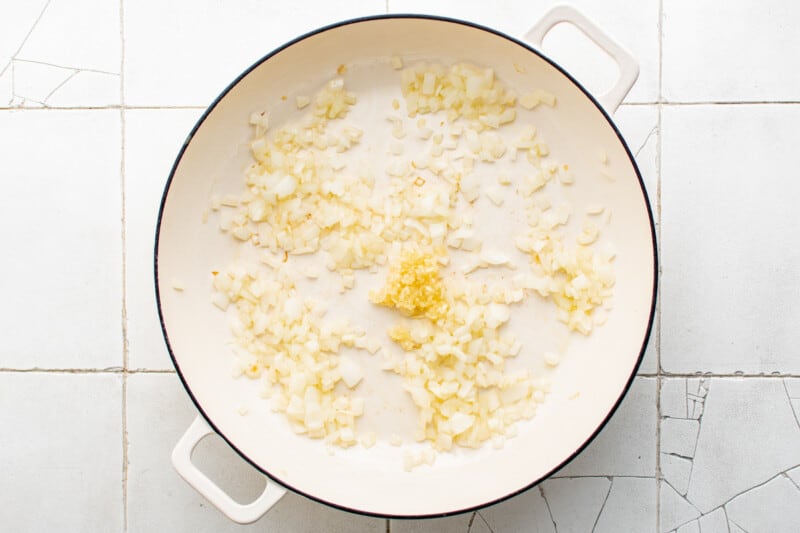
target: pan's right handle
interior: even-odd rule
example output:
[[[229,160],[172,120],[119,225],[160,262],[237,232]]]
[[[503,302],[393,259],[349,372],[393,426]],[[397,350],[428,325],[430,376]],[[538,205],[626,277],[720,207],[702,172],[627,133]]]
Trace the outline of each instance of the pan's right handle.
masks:
[[[619,78],[613,88],[597,99],[608,113],[613,114],[630,90],[638,77],[639,67],[633,56],[620,45],[608,36],[580,12],[570,6],[563,5],[555,7],[544,15],[525,36],[526,39],[540,49],[545,35],[556,25],[563,22],[570,23],[581,31],[596,44],[611,56],[617,64],[619,69]]]
[[[191,460],[191,456],[194,449],[202,439],[215,433],[201,416],[197,416],[186,432],[178,442],[172,453],[172,463],[179,475],[197,491],[229,518],[235,522],[242,524],[246,524],[254,522],[262,516],[286,494],[286,490],[268,479],[263,493],[250,504],[240,504],[234,500],[194,465]]]

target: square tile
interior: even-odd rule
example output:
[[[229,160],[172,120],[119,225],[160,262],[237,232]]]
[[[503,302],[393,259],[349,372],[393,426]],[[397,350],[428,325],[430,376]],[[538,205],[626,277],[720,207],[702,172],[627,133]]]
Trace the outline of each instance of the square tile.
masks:
[[[800,360],[797,356],[795,328],[800,321],[800,306],[796,305],[800,289],[800,226],[796,222],[796,204],[800,195],[795,142],[800,125],[800,105],[701,105],[664,107],[662,119],[662,215],[661,362],[663,371],[674,373],[712,372],[721,373],[800,373]]]
[[[156,222],[163,191],[172,166],[181,146],[203,111],[193,109],[172,110],[127,110],[125,114],[125,174],[126,288],[127,330],[129,353],[129,367],[133,369],[173,369],[162,334],[156,308],[153,267],[153,254]]]
[[[632,3],[619,0],[600,3],[583,0],[570,2],[613,39],[628,49],[640,65],[640,77],[625,101],[632,102],[655,102],[658,97],[658,83],[659,39],[658,30],[659,2],[654,0]],[[440,0],[436,2],[421,0],[388,0],[389,11],[395,13],[424,13],[451,17],[479,23],[521,39],[548,9],[563,2],[548,0],[533,2],[516,2],[512,0],[498,0],[488,10],[486,2],[479,0]],[[593,93],[599,94],[611,87],[615,80],[615,64],[604,54],[587,53],[585,42],[577,38],[578,32],[562,31],[557,25],[543,44],[543,52],[570,72]]]
[[[0,459],[3,469],[0,497],[3,501],[2,524],[6,531],[67,531],[123,531],[121,374],[0,373],[0,424],[4,429],[0,434]]]
[[[18,107],[98,107],[120,104],[121,35],[120,30],[120,4],[101,0],[82,0],[78,1],[52,0],[26,2],[4,8],[4,17],[0,24],[0,75],[0,104]],[[3,73],[7,67],[11,74],[11,99],[7,100],[2,87]]]
[[[227,3],[210,0],[181,0],[166,4],[156,0],[124,3],[125,37],[125,104],[134,106],[208,105],[241,72],[277,47],[311,30],[343,19],[385,12],[385,0],[348,0],[333,3],[302,0],[289,3],[248,0],[237,2],[235,10]]]
[[[104,368],[122,366],[122,243],[121,239],[120,112],[111,110],[61,111],[0,111],[0,175],[4,177],[4,194],[0,196],[0,223],[4,228],[4,246],[13,253],[0,266],[0,277],[5,280],[2,318],[6,334],[0,353],[0,368]]]
[[[705,384],[702,413],[696,421],[690,417],[678,418],[679,411],[672,409],[676,417],[661,419],[661,531],[672,531],[695,521],[705,530],[703,524],[720,522],[718,511],[722,510],[733,532],[735,526],[746,531],[790,531],[798,521],[796,510],[800,492],[791,479],[792,472],[800,463],[800,432],[791,401],[790,388],[781,378],[709,378]],[[692,401],[696,391],[701,389],[693,378],[665,378],[662,389],[662,403],[676,404],[679,396],[685,393],[687,402]]]
[[[800,35],[796,30],[796,23],[800,18],[800,3],[779,0],[768,0],[760,2],[727,2],[723,9],[713,3],[666,0],[663,5],[663,93],[668,101],[682,102],[703,101],[796,101],[800,88],[800,71],[786,64],[786,52],[800,50]]]
[[[197,413],[175,373],[136,373],[128,378],[128,430],[128,532],[175,531],[198,533],[205,532],[221,533],[227,531],[273,531],[351,533],[385,533],[387,521],[341,512],[290,493],[283,497],[262,519],[248,526],[241,526],[230,521],[180,478],[171,465],[170,457],[172,450]],[[207,474],[237,500],[250,501],[258,495],[264,484],[264,477],[250,466],[217,437],[210,437],[198,447],[194,460]]]

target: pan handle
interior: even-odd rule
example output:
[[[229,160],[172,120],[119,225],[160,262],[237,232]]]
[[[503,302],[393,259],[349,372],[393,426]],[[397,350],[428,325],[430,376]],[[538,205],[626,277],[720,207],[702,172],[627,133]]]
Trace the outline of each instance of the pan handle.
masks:
[[[545,14],[525,35],[525,39],[534,44],[537,48],[541,48],[544,37],[555,25],[564,22],[570,23],[581,31],[615,60],[619,69],[619,77],[614,87],[605,94],[597,98],[607,112],[613,114],[630,90],[638,77],[639,71],[638,63],[632,55],[609,37],[579,11],[570,6],[563,5],[555,7]]]
[[[197,416],[188,429],[180,439],[174,449],[172,455],[172,462],[175,469],[185,481],[229,518],[235,522],[242,524],[255,522],[286,494],[286,490],[270,480],[267,481],[264,491],[257,499],[248,504],[240,504],[234,500],[194,465],[191,460],[193,450],[202,439],[214,432],[201,416]]]

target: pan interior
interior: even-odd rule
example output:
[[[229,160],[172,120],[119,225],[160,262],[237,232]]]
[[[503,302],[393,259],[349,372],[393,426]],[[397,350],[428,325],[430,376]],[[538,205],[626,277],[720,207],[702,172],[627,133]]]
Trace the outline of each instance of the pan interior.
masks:
[[[205,117],[177,163],[167,190],[160,220],[157,260],[160,311],[171,352],[188,390],[205,416],[244,457],[286,486],[321,501],[355,511],[391,516],[424,516],[456,512],[487,504],[526,488],[564,463],[598,430],[625,391],[638,364],[649,329],[652,311],[655,264],[651,220],[636,167],[612,124],[578,86],[554,66],[520,44],[488,31],[456,22],[424,18],[376,18],[334,27],[304,38],[266,59],[235,84]],[[269,110],[271,126],[298,117],[293,96],[312,94],[334,77],[339,66],[346,65],[345,84],[360,99],[347,119],[365,130],[362,153],[379,172],[387,156],[392,98],[400,98],[399,74],[389,63],[396,54],[408,64],[421,60],[450,64],[462,61],[493,68],[500,79],[519,94],[540,87],[558,96],[556,108],[537,107],[534,124],[559,161],[568,162],[577,180],[568,193],[574,206],[601,203],[614,215],[603,236],[617,248],[614,306],[607,323],[587,338],[572,333],[561,364],[550,374],[553,390],[532,420],[519,424],[519,435],[497,450],[491,446],[440,454],[433,465],[403,471],[403,449],[388,444],[391,433],[410,436],[415,414],[397,376],[380,370],[380,360],[367,361],[362,395],[368,399],[363,423],[378,430],[378,443],[368,450],[359,446],[329,454],[322,443],[294,434],[284,419],[259,398],[259,383],[232,377],[231,337],[225,317],[211,302],[211,271],[219,270],[241,252],[230,237],[220,232],[213,216],[203,224],[211,194],[241,191],[244,169],[250,161],[248,116],[255,111]],[[523,346],[536,346],[513,362],[545,372],[540,355],[564,341],[550,305],[535,301],[510,325],[524,332]],[[365,304],[369,282],[362,282],[337,308],[369,330],[385,327],[388,317]],[[483,226],[486,239],[508,239],[509,225],[488,223]],[[322,298],[339,298],[337,290],[321,281],[316,288]],[[607,154],[606,171],[614,180],[600,178],[597,156]],[[184,291],[172,290],[174,279],[182,280]]]

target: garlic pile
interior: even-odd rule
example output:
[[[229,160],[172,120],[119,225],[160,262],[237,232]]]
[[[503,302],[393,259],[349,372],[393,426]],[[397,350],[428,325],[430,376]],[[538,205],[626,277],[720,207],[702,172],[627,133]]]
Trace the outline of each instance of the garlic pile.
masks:
[[[506,328],[514,307],[534,293],[555,302],[559,318],[572,330],[587,334],[604,322],[613,288],[612,251],[595,251],[602,205],[590,208],[578,237],[570,244],[565,227],[572,213],[569,205],[552,206],[546,191],[550,187],[570,187],[575,179],[566,166],[555,163],[533,125],[523,125],[515,139],[506,138],[502,127],[517,121],[517,95],[497,80],[492,70],[461,63],[449,67],[421,62],[404,69],[401,59],[392,57],[391,66],[398,71],[407,117],[390,114],[386,125],[392,135],[383,174],[375,177],[369,166],[346,158],[354,147],[369,141],[360,127],[345,121],[356,98],[337,77],[314,97],[295,96],[302,118],[270,131],[267,113],[256,113],[250,118],[256,134],[250,146],[254,160],[245,172],[245,193],[212,198],[211,207],[220,213],[220,228],[237,240],[263,250],[263,265],[235,263],[214,276],[214,301],[222,310],[232,306],[232,330],[244,375],[264,380],[274,409],[286,415],[294,431],[341,446],[376,444],[374,431],[357,431],[357,421],[364,411],[364,399],[355,395],[363,375],[357,355],[382,352],[419,410],[414,440],[429,442],[437,450],[449,450],[454,446],[477,447],[490,440],[497,446],[516,434],[515,421],[532,417],[550,389],[547,379],[534,379],[528,371],[507,371],[505,362],[525,349]],[[382,274],[383,283],[370,292],[371,303],[397,311],[397,322],[386,331],[366,333],[342,321],[329,321],[316,303],[301,294],[295,276],[317,279],[324,273],[316,267],[293,268],[294,256],[307,255],[339,277],[341,293],[355,288],[359,269]],[[530,262],[519,266],[505,252],[484,246],[470,211],[482,194],[498,209],[509,195],[504,191],[515,192],[524,202],[527,225],[512,241]],[[501,175],[487,184],[474,167],[504,159],[524,167],[519,176]],[[478,269],[518,270],[508,285],[472,281]],[[557,105],[554,95],[538,89],[519,98],[523,109]],[[418,453],[405,461],[407,469],[433,460],[431,453]],[[407,153],[406,137],[425,144],[424,153]],[[548,352],[546,364],[556,366],[561,355]],[[380,344],[382,334],[393,341],[388,349]],[[397,113],[402,106],[396,98],[391,109]]]

